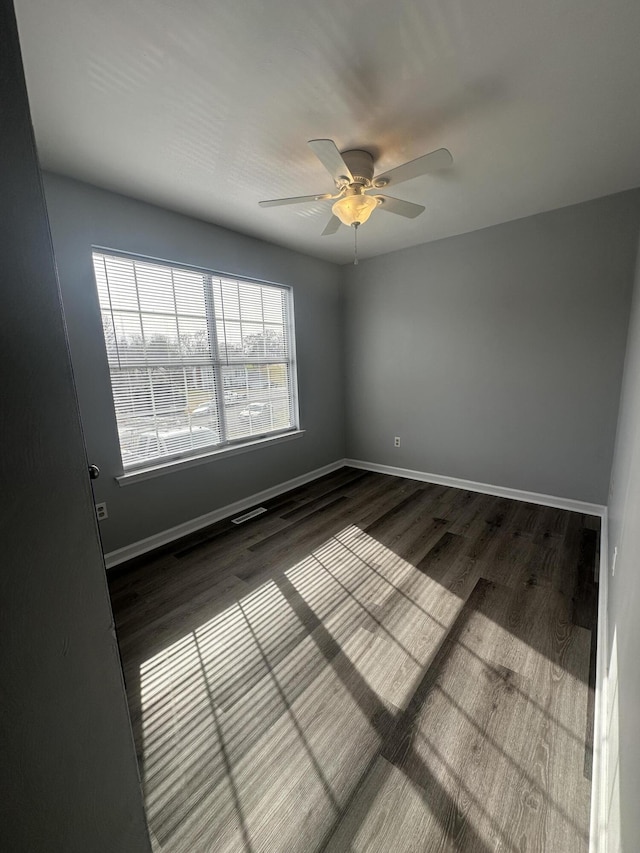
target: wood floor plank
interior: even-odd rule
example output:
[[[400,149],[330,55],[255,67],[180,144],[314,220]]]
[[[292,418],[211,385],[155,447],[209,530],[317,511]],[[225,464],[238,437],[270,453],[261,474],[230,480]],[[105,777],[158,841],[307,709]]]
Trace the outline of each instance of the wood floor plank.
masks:
[[[486,521],[494,510],[497,499],[493,496],[480,493],[474,493],[472,499],[458,514],[456,519],[452,521],[449,530],[456,535],[462,535],[472,540],[480,531],[484,529]]]
[[[223,521],[109,577],[137,754],[155,853],[345,853],[407,853],[415,851],[586,853],[592,740],[599,523],[590,516],[345,467],[265,503],[267,513],[239,527]]]
[[[502,667],[488,664],[459,647],[452,647],[448,641],[429,671],[450,659],[446,675],[441,670],[428,692],[423,693],[424,683],[417,689],[412,702],[381,751],[382,758],[373,769],[371,778],[364,783],[328,846],[329,850],[373,851],[423,849],[488,851],[501,848],[494,843],[507,841],[507,833],[496,814],[486,812],[486,799],[497,778],[511,770],[509,759],[503,754],[495,733],[501,738],[518,715],[522,678]],[[380,826],[379,817],[381,810],[387,819]]]
[[[327,541],[354,522],[368,524],[406,496],[410,488],[408,481],[398,481],[390,486],[380,477],[371,481],[347,502],[329,507],[295,525],[288,535],[271,537],[267,546],[254,553],[249,548],[245,559],[234,557],[233,562],[227,564],[240,579],[261,581],[275,570],[287,568]]]
[[[170,602],[150,596],[143,601],[136,610],[130,608],[127,613],[119,616],[117,626],[120,647],[127,660],[144,660],[191,631],[193,627],[207,623],[219,613],[236,602],[238,598],[248,592],[247,584],[232,576],[227,576],[217,583],[204,583],[204,588],[199,584],[192,587],[189,595]]]
[[[253,719],[220,719],[218,736],[226,740],[230,774],[219,774],[213,786],[211,776],[197,780],[201,795],[197,807],[192,798],[183,800],[181,810],[169,809],[164,801],[159,816],[160,836],[176,850],[187,849],[197,826],[198,850],[239,850],[238,808],[228,809],[224,819],[220,820],[219,805],[228,800],[227,775],[233,775],[236,794],[253,848],[280,851],[313,849],[313,841],[324,834],[333,823],[342,803],[367,766],[393,721],[393,709],[379,699],[355,666],[362,641],[369,642],[370,634],[353,634],[330,667],[324,667],[304,691],[292,693],[280,667],[273,668],[270,695],[280,698],[280,708],[273,711],[268,725],[261,727],[261,736],[245,751],[246,737],[237,735],[238,727],[255,724]],[[257,708],[255,690],[250,699],[252,708]],[[305,806],[314,803],[312,812]]]
[[[549,699],[549,671],[552,667],[556,678],[574,683],[576,677],[565,668],[568,663],[561,636],[550,650],[551,638],[538,649],[530,645],[532,626],[524,615],[516,591],[480,580],[380,754],[389,762],[403,770],[415,784],[424,786],[429,804],[439,813],[435,816],[453,849],[493,849],[498,838],[507,846],[514,843],[512,818],[522,807],[512,798],[519,790],[536,790],[547,808],[530,807],[527,813],[527,838],[540,840],[533,849],[586,850],[584,833],[576,835],[572,812],[566,808],[567,800],[580,802],[578,814],[589,808],[581,778],[569,797],[561,790],[567,743],[559,747],[561,735],[552,740],[549,734],[549,714],[554,718],[553,731],[563,733],[565,728],[582,740],[575,727],[573,708]],[[535,777],[535,762],[527,769],[523,760],[536,729],[546,743],[544,774]],[[487,763],[475,776],[470,771],[480,752]],[[463,816],[458,803],[462,797],[472,810]],[[499,723],[490,723],[501,707],[501,701],[506,702]],[[586,664],[584,649],[573,665]],[[491,797],[496,788],[492,780],[499,780],[500,795]],[[556,848],[554,839],[561,839],[570,846]],[[524,730],[521,724],[527,713],[531,719]],[[561,658],[564,666],[558,666],[550,655]],[[433,838],[438,831],[434,824],[428,831]],[[540,590],[527,590],[528,594],[539,595]],[[574,636],[569,625],[567,642]],[[479,828],[484,826],[484,834],[477,838]],[[492,689],[504,694],[502,701]]]
[[[433,578],[447,571],[451,565],[463,552],[467,544],[464,538],[447,530],[437,540],[417,564],[418,571]]]
[[[383,513],[372,522],[364,527],[364,533],[370,535],[374,535],[385,528],[389,523],[402,518],[409,507],[410,507],[426,495],[424,487],[416,487],[404,498],[393,505],[390,509]]]

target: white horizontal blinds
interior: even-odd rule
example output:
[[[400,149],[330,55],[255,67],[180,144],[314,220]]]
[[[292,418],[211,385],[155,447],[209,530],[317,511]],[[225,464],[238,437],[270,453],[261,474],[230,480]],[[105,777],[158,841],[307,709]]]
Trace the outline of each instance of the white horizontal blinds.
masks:
[[[295,385],[291,323],[290,290],[281,287],[228,278],[139,259],[95,252],[93,256],[123,460],[125,470],[162,457],[176,457],[201,452],[203,448],[236,442],[264,434],[287,430],[296,426]]]
[[[144,261],[95,252],[93,256],[124,469],[161,457],[179,457],[220,442],[220,427],[216,405],[215,374],[209,337],[203,274]],[[193,412],[206,403],[205,416],[194,418]]]
[[[294,411],[293,392],[294,387],[290,335],[289,291],[283,288],[226,278],[219,278],[212,281],[217,340],[221,362],[221,373],[224,392],[224,411],[227,438],[232,441],[292,428]]]

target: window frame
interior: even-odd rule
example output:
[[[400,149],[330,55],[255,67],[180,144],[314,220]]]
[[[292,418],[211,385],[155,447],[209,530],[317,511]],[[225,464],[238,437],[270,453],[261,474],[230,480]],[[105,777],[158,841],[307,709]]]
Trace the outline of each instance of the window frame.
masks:
[[[220,456],[234,455],[303,435],[300,423],[296,344],[294,288],[290,285],[180,262],[171,261],[128,251],[91,245],[91,268],[96,297],[100,296],[94,268],[95,254],[158,265],[173,270],[182,270],[202,275],[207,327],[209,331],[209,360],[213,374],[220,440],[216,443],[155,456],[125,465],[119,431],[111,366],[105,337],[102,306],[98,308],[103,332],[102,338],[109,376],[110,390],[120,458],[121,472],[115,479],[121,484],[156,476],[167,471],[203,463]],[[287,340],[287,357],[248,356],[245,361],[225,358],[218,345],[217,324],[221,318],[215,314],[213,283],[216,278],[278,289],[286,294],[286,320],[284,327]],[[290,425],[284,428],[255,433],[237,438],[229,438],[224,399],[223,368],[243,364],[286,364],[289,376],[288,389],[289,415]],[[136,315],[141,316],[140,306]],[[247,399],[247,406],[253,401]]]

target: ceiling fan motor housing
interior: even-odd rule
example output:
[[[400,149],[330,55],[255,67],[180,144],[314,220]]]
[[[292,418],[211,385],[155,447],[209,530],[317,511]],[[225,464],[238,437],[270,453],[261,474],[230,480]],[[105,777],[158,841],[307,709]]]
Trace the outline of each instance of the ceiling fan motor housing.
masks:
[[[374,171],[374,163],[373,156],[367,151],[355,149],[341,152],[341,155],[348,167],[353,177],[353,183],[370,186]]]

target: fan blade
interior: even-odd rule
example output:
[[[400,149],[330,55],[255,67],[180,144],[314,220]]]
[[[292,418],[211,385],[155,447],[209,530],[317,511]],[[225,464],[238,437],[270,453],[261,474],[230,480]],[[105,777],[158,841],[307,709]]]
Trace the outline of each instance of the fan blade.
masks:
[[[373,181],[373,187],[394,185],[452,165],[453,159],[448,149],[441,148],[397,167],[375,177]]]
[[[315,140],[310,140],[308,144],[321,162],[330,173],[334,181],[337,185],[353,182],[353,176],[338,149],[333,141],[329,139],[319,139]]]
[[[337,196],[328,193],[326,194],[321,194],[297,197],[269,200],[260,201],[258,206],[265,207],[269,207],[302,203],[309,202],[320,201],[337,197]]]
[[[340,220],[337,216],[333,215],[329,220],[321,236],[326,236],[331,235],[336,233],[339,228],[341,224]]]
[[[415,218],[425,210],[424,206],[412,203],[407,201],[383,195],[374,196],[381,201],[379,209],[409,218]]]

